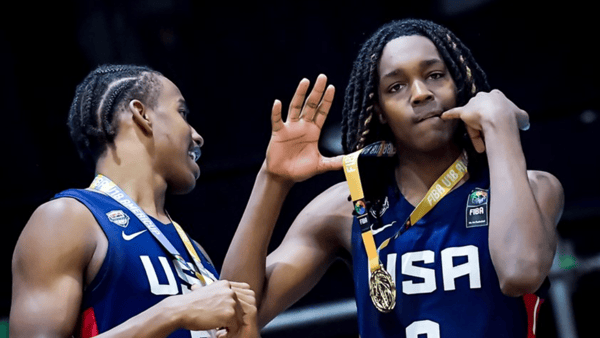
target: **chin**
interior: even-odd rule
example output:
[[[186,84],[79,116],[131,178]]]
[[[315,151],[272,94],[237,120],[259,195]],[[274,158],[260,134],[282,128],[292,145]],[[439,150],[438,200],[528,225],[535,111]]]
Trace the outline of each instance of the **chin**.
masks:
[[[419,151],[426,152],[430,152],[445,149],[454,144],[454,140],[451,134],[442,133],[437,135],[428,135],[431,137],[424,137],[419,140],[416,140],[415,145],[415,149]]]

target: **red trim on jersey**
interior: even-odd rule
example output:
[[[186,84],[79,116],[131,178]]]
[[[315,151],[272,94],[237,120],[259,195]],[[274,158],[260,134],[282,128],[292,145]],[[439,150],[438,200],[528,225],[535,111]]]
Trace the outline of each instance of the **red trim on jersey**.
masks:
[[[81,324],[79,336],[81,338],[88,338],[93,337],[99,334],[95,313],[93,308],[88,308],[83,312],[81,320]]]
[[[535,338],[536,334],[537,324],[539,312],[541,305],[545,300],[534,294],[527,294],[523,296],[523,300],[526,308],[527,318],[528,323],[527,338]]]

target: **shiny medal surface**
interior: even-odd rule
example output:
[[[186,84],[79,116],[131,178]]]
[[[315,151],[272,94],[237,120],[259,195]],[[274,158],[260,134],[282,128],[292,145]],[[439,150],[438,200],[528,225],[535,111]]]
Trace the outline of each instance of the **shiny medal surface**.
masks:
[[[370,296],[375,307],[382,313],[387,313],[393,310],[396,304],[396,289],[390,274],[382,267],[381,267],[373,271],[372,272],[369,282],[369,290]]]

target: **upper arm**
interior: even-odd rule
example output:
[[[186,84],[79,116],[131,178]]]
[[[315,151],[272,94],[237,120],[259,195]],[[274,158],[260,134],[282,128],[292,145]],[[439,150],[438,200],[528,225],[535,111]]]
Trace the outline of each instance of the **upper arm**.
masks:
[[[564,204],[564,192],[561,184],[556,177],[546,172],[540,171],[528,171],[528,177],[531,188],[543,218],[544,223],[548,226],[554,228],[558,223],[562,215]]]
[[[93,216],[83,205],[72,199],[61,198],[47,203],[39,207],[33,214],[23,230],[16,245],[12,262],[13,283],[10,319],[11,337],[64,337],[71,336],[77,322],[84,284],[84,274],[95,249],[95,242],[89,238],[90,225],[95,223]]]
[[[350,250],[350,244],[352,217],[352,204],[346,200],[349,195],[345,181],[329,189],[318,196],[302,210],[289,229],[280,246],[267,257],[266,276],[263,297],[259,311],[259,323],[261,327],[304,295],[318,282],[332,263],[344,250]]]

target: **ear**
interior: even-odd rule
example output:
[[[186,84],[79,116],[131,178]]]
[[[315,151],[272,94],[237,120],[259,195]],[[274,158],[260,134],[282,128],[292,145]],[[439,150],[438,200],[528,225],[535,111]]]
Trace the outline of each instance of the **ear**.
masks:
[[[374,103],[374,111],[378,118],[380,123],[383,125],[387,124],[387,120],[384,115],[383,112],[378,103]]]
[[[146,106],[140,101],[136,99],[129,101],[128,108],[132,115],[133,120],[142,130],[145,134],[150,135],[152,134],[152,124],[148,115],[148,111]]]

